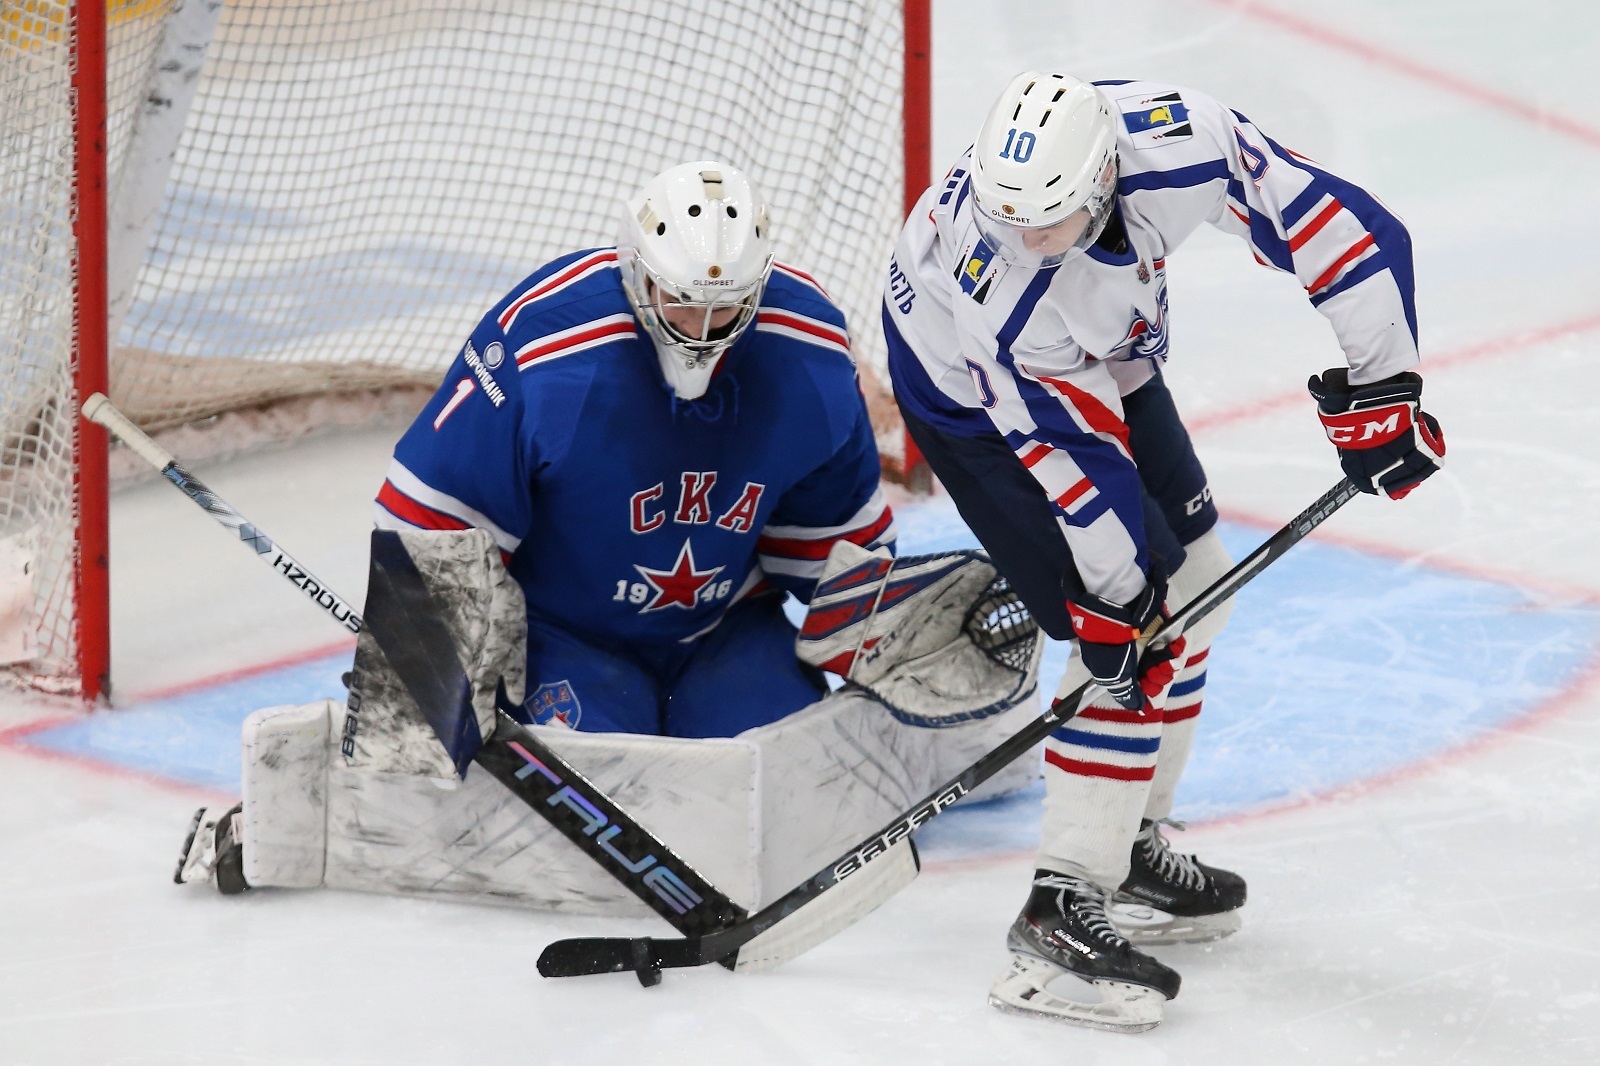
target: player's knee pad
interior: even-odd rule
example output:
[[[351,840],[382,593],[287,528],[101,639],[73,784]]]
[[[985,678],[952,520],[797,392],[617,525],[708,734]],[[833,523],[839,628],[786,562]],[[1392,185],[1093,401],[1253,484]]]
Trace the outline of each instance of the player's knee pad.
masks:
[[[497,688],[503,682],[513,706],[522,702],[526,667],[526,605],[520,588],[503,567],[497,545],[486,531],[473,529],[462,531],[408,531],[375,533],[375,537],[397,536],[419,574],[454,645],[451,651],[470,683],[470,705],[481,737],[494,731]],[[371,632],[371,620],[358,639],[339,749],[346,768],[455,781],[456,765]]]

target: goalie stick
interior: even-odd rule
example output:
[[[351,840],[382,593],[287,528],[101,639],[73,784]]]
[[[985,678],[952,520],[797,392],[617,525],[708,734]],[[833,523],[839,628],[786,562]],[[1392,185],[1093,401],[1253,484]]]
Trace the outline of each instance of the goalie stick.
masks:
[[[743,920],[748,913],[705,880],[686,862],[506,712],[500,698],[495,727],[474,760],[687,938]],[[417,627],[443,629],[426,588],[405,550],[392,533],[393,549],[374,541],[374,556],[389,560],[369,593],[390,598],[382,610],[370,612],[378,623],[373,635],[448,750],[458,737],[460,700],[467,683],[446,634],[422,640]],[[237,533],[243,543],[351,633],[360,633],[366,624],[362,615],[203,483],[120,412],[103,394],[95,393],[83,404],[83,416],[107,428],[218,522]],[[790,922],[767,923],[764,936],[750,937],[714,960],[740,972],[760,972],[790,960],[860,920],[916,877],[920,865],[913,844],[907,839],[892,855],[829,902]],[[659,981],[659,970],[643,957],[630,967],[645,986]],[[392,615],[411,619],[412,626],[385,627],[383,620]]]
[[[597,937],[564,939],[548,945],[538,960],[539,973],[548,978],[633,970],[658,977],[661,968],[696,966],[718,961],[850,879],[858,876],[875,860],[893,851],[896,845],[1039,742],[1072,717],[1094,683],[1088,682],[1058,700],[1041,716],[866,840],[754,915],[712,933],[675,939]],[[1155,642],[1169,643],[1220,605],[1360,492],[1351,480],[1345,477],[1166,622],[1154,621],[1140,642],[1144,648]]]
[[[686,936],[707,932],[745,916],[746,911],[715,888],[665,844],[648,832],[568,763],[501,708],[497,709],[497,724],[475,761]],[[372,632],[382,651],[449,751],[459,752],[463,717],[476,734],[476,722],[459,712],[468,684],[426,586],[397,535],[374,532],[374,579],[368,602],[374,606]],[[243,543],[350,633],[360,633],[368,624],[357,611],[127,419],[103,394],[96,393],[84,404],[83,415],[107,428],[222,525],[236,532]]]

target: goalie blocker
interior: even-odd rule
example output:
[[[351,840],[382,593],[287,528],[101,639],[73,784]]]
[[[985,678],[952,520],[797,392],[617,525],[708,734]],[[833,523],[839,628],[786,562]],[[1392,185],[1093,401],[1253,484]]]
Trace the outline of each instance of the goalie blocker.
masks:
[[[981,553],[963,552],[895,561],[842,542],[831,556],[798,641],[799,657],[842,674],[849,684],[785,719],[730,738],[696,739],[577,732],[558,724],[529,729],[735,902],[753,910],[784,893],[833,856],[1012,734],[1037,714],[1038,629]],[[368,633],[359,640],[348,700],[257,710],[244,724],[243,810],[233,824],[242,841],[243,878],[251,887],[326,887],[493,902],[575,913],[646,914],[630,891],[482,770],[457,778],[463,754],[447,752]],[[480,736],[494,731],[494,688],[502,678],[512,699],[521,701],[525,666],[525,608],[487,533],[475,530],[399,533],[433,595],[468,677]],[[979,796],[1015,790],[1038,776],[1038,759],[1030,757],[990,782]],[[212,871],[205,859],[184,864],[185,880],[205,880]]]

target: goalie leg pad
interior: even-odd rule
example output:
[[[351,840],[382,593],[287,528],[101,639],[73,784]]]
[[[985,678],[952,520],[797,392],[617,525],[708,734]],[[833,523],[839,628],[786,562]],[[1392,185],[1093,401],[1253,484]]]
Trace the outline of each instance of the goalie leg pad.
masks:
[[[796,714],[739,736],[759,747],[761,772],[761,878],[764,902],[781,895],[972,764],[1022,728],[1038,714],[1037,700],[1028,698],[1005,713],[935,730],[907,724],[888,712],[879,701],[859,688],[846,687]],[[1023,756],[985,783],[972,798],[982,799],[1027,786],[1038,778],[1038,758]]]
[[[737,952],[734,970],[740,973],[766,972],[824,942],[870,913],[915,879],[920,869],[920,861],[913,840],[906,839],[872,861],[811,904],[796,911],[747,943]]]
[[[333,731],[333,724],[343,718],[343,708],[333,699],[304,705],[267,708],[255,712],[246,719],[242,733],[243,762],[241,823],[244,853],[244,878],[250,885],[301,888],[319,887],[324,881],[329,765],[341,739]]]
[[[459,786],[447,790],[426,777],[348,767],[336,760],[330,771],[326,883],[328,887],[514,905],[572,913],[646,915],[651,913],[625,886],[481,768],[474,768]],[[528,728],[728,896],[749,909],[757,903],[757,753],[752,744],[736,739],[689,740],[621,734],[590,734],[558,726],[534,726]],[[603,839],[604,821],[593,826]],[[566,803],[583,813],[575,799]]]

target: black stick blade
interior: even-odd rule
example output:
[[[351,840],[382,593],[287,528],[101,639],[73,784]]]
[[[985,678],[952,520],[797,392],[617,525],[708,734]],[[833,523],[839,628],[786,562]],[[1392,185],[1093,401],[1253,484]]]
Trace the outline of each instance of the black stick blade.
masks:
[[[556,941],[546,947],[537,960],[537,971],[544,977],[567,977],[635,970],[640,949],[637,945],[648,945],[648,938],[576,938]]]
[[[548,945],[541,954],[537,963],[538,972],[545,977],[567,977],[630,971],[635,972],[646,987],[657,982],[660,969],[698,966],[717,961],[730,952],[726,944],[714,955],[706,955],[701,937],[660,940],[649,938],[590,937],[559,940]]]

